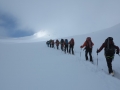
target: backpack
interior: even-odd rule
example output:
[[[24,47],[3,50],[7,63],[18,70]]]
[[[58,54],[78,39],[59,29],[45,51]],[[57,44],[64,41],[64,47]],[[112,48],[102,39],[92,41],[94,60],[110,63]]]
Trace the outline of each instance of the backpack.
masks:
[[[92,37],[87,37],[86,40],[86,47],[87,49],[91,49],[92,47],[92,43],[93,45],[91,38]]]
[[[113,40],[113,38],[112,37],[108,37],[105,41],[105,46],[106,44],[105,49],[105,55],[108,56],[113,56],[115,53],[115,46]]]
[[[70,42],[71,45],[74,45],[74,39],[72,38]]]
[[[66,38],[65,40],[65,44],[67,45],[68,44],[68,40]]]
[[[88,42],[88,41],[86,41],[87,45],[86,48],[92,48],[92,42],[90,41]],[[90,42],[90,43],[89,43]],[[91,46],[91,47],[90,47]]]

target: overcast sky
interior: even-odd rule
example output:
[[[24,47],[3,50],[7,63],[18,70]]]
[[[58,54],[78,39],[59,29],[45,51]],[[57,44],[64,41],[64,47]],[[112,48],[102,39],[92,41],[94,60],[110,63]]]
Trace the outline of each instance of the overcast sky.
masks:
[[[0,0],[0,37],[19,37],[31,35],[42,30],[43,33],[43,30],[46,34],[46,32],[50,35],[55,35],[59,37],[61,37],[73,35],[83,34],[87,33],[92,32],[110,27],[111,27],[119,23],[120,23],[120,0]]]

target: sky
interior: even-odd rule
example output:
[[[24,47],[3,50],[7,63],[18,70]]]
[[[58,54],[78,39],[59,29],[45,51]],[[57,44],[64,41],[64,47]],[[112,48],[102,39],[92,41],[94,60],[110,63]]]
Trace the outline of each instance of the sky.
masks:
[[[88,33],[100,30],[111,27],[115,25],[120,23],[120,9],[119,11],[120,5],[119,6],[120,0],[73,0],[0,0],[0,38],[10,37],[13,38],[20,37],[29,36],[33,35],[37,33],[42,33],[38,35],[41,36],[47,37],[45,36],[56,37],[61,37]]]
[[[0,90],[120,90],[120,56],[116,54],[115,55],[114,59],[112,62],[112,67],[115,73],[114,77],[108,74],[108,70],[106,61],[104,55],[104,49],[97,55],[96,51],[102,44],[105,41],[106,37],[110,36],[114,38],[113,39],[115,44],[116,45],[120,47],[120,43],[118,39],[119,37],[120,39],[120,25],[117,25],[117,26],[104,30],[82,35],[77,35],[73,37],[75,42],[74,51],[75,55],[71,55],[67,53],[65,54],[61,49],[57,50],[55,45],[55,48],[50,48],[46,45],[46,41],[40,41],[34,42],[30,39],[29,42],[22,42],[20,38],[17,40],[11,41],[11,39],[6,41],[6,39],[0,39]],[[81,50],[80,47],[84,42],[85,41],[87,36],[90,36],[94,44],[92,52],[93,59],[94,63],[93,64],[88,60],[87,62],[85,59],[85,51]],[[72,38],[70,36],[66,38],[69,40]],[[108,35],[108,30],[110,30],[110,31]],[[98,66],[97,63],[97,59],[98,61]]]

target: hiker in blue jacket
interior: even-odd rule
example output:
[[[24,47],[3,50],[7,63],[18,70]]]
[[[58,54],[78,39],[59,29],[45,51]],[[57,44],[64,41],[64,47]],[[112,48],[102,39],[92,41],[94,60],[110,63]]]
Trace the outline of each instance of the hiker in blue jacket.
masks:
[[[68,54],[68,39],[65,39],[64,46],[65,46],[65,49],[64,50],[66,54],[66,50]]]

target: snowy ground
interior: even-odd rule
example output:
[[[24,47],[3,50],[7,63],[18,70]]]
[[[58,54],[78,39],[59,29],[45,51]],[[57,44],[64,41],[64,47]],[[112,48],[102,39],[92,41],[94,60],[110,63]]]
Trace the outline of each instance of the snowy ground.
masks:
[[[63,54],[65,53],[60,50],[54,49],[53,48],[49,48],[46,46],[46,42],[42,41],[43,42],[29,42],[25,43],[25,41],[19,43],[18,44],[19,40],[12,42],[10,42],[2,40],[0,42],[0,90],[120,90],[120,56],[116,55],[115,56],[113,63],[113,68],[115,71],[115,77],[108,75],[108,71],[106,62],[104,56],[103,51],[99,53],[98,58],[98,67],[97,64],[97,56],[96,52],[97,48],[99,48],[104,41],[107,36],[105,35],[112,36],[114,37],[115,44],[119,46],[120,48],[120,42],[118,42],[118,39],[120,31],[118,30],[114,31],[112,29],[109,33],[109,34],[110,35],[106,34],[107,30],[106,31],[102,31],[94,33],[78,36],[74,36],[75,42],[75,46],[74,51],[75,49],[75,55]],[[79,48],[80,46],[85,40],[87,36],[91,36],[92,39],[94,43],[93,52],[94,64],[92,64],[88,61],[85,61],[84,52],[84,51]],[[67,38],[70,40],[71,36]],[[81,53],[81,58],[80,55],[80,51]]]

